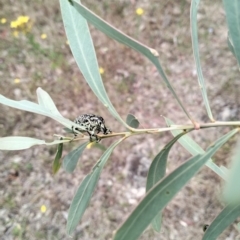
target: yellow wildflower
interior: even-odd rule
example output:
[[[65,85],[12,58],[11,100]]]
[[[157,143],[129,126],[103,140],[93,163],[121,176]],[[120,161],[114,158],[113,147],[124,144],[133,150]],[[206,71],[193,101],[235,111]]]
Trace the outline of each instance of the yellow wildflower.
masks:
[[[66,44],[69,45],[69,41],[67,39]]]
[[[16,21],[11,21],[11,25],[10,23],[11,28],[17,28],[18,26],[18,22]]]
[[[18,24],[21,25],[27,23],[29,21],[29,17],[27,16],[19,16],[17,20]]]
[[[2,18],[1,21],[2,24],[5,24],[7,22],[6,18]]]
[[[41,39],[46,39],[47,38],[47,34],[41,34]]]
[[[20,83],[20,79],[19,78],[15,78],[17,79],[14,79],[14,83],[16,84]]]
[[[40,209],[42,213],[45,213],[47,209],[48,208],[44,205],[42,205]]]
[[[143,15],[144,11],[142,8],[137,8],[136,10],[136,14],[140,16]]]
[[[29,20],[31,19],[27,16],[19,16],[15,21],[11,21],[10,26],[10,27],[19,31],[20,32],[25,33],[25,34],[31,30],[32,24]],[[12,34],[16,37],[18,36],[18,33],[16,33]]]
[[[99,72],[101,75],[104,74],[105,71],[104,68],[100,67],[99,70]]]

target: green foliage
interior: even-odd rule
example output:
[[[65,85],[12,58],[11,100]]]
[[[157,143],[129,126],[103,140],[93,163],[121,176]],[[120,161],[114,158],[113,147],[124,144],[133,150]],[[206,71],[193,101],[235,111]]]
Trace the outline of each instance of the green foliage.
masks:
[[[207,229],[202,239],[203,240],[212,240],[217,239],[220,234],[231,224],[240,216],[240,204],[236,204],[238,205],[227,205],[214,220],[211,224]]]
[[[183,136],[187,132],[183,132],[178,135],[163,148],[157,155],[153,160],[148,173],[146,187],[146,192],[150,192],[148,191],[159,181],[165,176],[168,155],[170,150],[177,140]],[[153,229],[159,232],[160,230],[161,213],[159,213],[154,219],[152,222]]]
[[[228,35],[227,40],[228,46],[230,50],[233,54],[236,58],[236,55],[232,40],[230,34],[229,36],[229,32]]]
[[[73,199],[70,207],[69,212],[67,223],[67,232],[70,234],[74,231],[87,207],[94,190],[95,190],[97,182],[103,168],[111,154],[114,149],[123,139],[120,139],[120,140],[111,145],[104,153],[97,163],[95,165],[92,170],[84,179],[78,189]]]
[[[239,202],[240,204],[240,188],[236,187],[236,183],[239,183],[240,181],[240,163],[239,159],[240,153],[240,142],[238,142],[238,144],[236,146],[235,152],[233,156],[232,162],[229,170],[227,176],[228,177],[223,190],[223,198],[226,203],[232,205],[238,205]]]
[[[65,156],[63,160],[63,166],[64,170],[70,173],[72,173],[76,167],[78,161],[83,152],[86,147],[88,143],[88,142],[81,144],[78,148],[72,151]]]
[[[63,117],[58,110],[56,106],[51,98],[48,93],[44,91],[40,88],[38,88],[37,91],[37,96],[39,105],[45,108],[50,112],[53,114],[54,114],[60,117]]]
[[[135,119],[137,118],[133,115],[129,113],[127,116],[126,121],[126,122],[130,127],[134,128],[138,128],[140,123],[139,123],[138,119]]]
[[[63,143],[59,143],[61,144],[58,144],[56,155],[53,163],[53,174],[56,174],[60,168],[61,166],[61,160],[60,162],[62,155],[63,147]]]
[[[240,1],[238,0],[229,1],[227,0],[223,0],[224,7],[226,14],[226,18],[228,26],[229,31],[228,35],[229,35],[228,39],[230,44],[230,49],[234,54],[238,62],[239,67],[240,65],[240,30],[239,25],[240,13],[239,8],[240,10]]]
[[[78,11],[79,15],[75,15],[75,21],[79,21],[80,17],[81,16],[86,19],[89,23],[93,24],[99,30],[104,33],[111,38],[139,52],[146,57],[154,64],[163,80],[176,99],[183,110],[190,120],[192,119],[188,112],[179,98],[163,70],[158,58],[159,54],[155,49],[150,48],[130,37],[115,28],[108,23],[103,20],[88,9],[80,3],[74,0],[72,0],[72,6]],[[63,21],[65,22],[65,27],[67,24],[68,18],[67,14],[71,15],[69,13],[65,13],[65,6],[67,9],[67,5],[62,4],[66,2],[64,0],[60,0],[62,8]],[[68,26],[65,29],[68,34]],[[97,95],[95,91],[94,92],[99,98],[100,101],[102,99]],[[88,79],[85,80],[89,83]],[[71,13],[74,13],[73,9]],[[68,6],[70,11],[71,8]],[[71,34],[73,34],[73,30]],[[80,69],[83,67],[79,67]]]
[[[201,0],[192,0],[191,3],[190,15],[191,23],[191,27],[192,43],[193,51],[196,67],[198,79],[204,102],[208,115],[211,121],[214,121],[212,113],[210,107],[208,99],[206,86],[205,84],[205,80],[204,80],[201,66],[200,59],[198,43],[197,23],[197,11],[200,1]]]
[[[110,112],[114,117],[127,127],[128,127],[119,115],[113,106],[107,94],[104,86],[99,72],[99,68],[94,48],[88,26],[87,22],[69,2],[65,0],[60,0],[60,3],[63,21],[71,50],[81,72],[92,90],[98,98]],[[81,36],[84,31],[84,37]]]
[[[222,137],[213,144],[204,154],[195,156],[190,159],[175,170],[162,180],[157,183],[147,194],[130,215],[117,232],[115,236],[114,240],[119,240],[130,239],[132,240],[137,239],[146,228],[149,224],[156,216],[167,204],[186,183],[192,178],[207,161],[215,152],[235,134],[239,131],[235,129],[230,132]]]
[[[198,154],[202,154],[206,152],[191,138],[187,135],[184,136],[178,140],[178,141],[188,152],[194,156]],[[206,163],[205,165],[208,167],[223,179],[226,180],[226,171],[221,167],[223,166],[219,167],[213,162],[214,161],[210,158]],[[182,132],[182,130],[173,130],[170,132],[174,135],[172,136],[176,136]],[[166,123],[169,127],[170,126],[174,124],[170,119],[166,118],[165,119]]]
[[[69,142],[69,140],[56,140],[50,143],[48,143],[43,140],[27,137],[21,137],[18,136],[14,137],[4,137],[0,138],[0,150],[21,150],[29,148],[35,145],[49,145],[58,144],[62,142]]]
[[[39,104],[25,100],[17,101],[12,100],[7,98],[0,94],[0,103],[4,104],[4,105],[12,107],[18,109],[31,112],[34,113],[49,117],[60,123],[69,129],[71,129],[73,125],[74,126],[80,128],[81,128],[79,125],[75,124],[71,121],[61,116],[56,107],[57,106],[53,106],[53,101],[49,95],[44,91],[40,88],[38,88],[37,91],[38,100],[40,100]],[[49,101],[49,103],[47,103],[47,105],[45,100]]]
[[[100,18],[80,3],[74,0],[60,0],[61,11],[64,25],[71,50],[76,62],[86,81],[96,96],[109,111],[128,131],[124,132],[118,132],[102,135],[97,132],[99,139],[121,136],[120,140],[116,141],[109,147],[96,143],[90,143],[104,151],[104,153],[84,179],[78,188],[70,206],[67,222],[67,234],[72,234],[79,223],[89,203],[103,169],[105,165],[116,146],[129,137],[141,134],[159,134],[170,130],[174,137],[156,156],[153,160],[148,173],[146,187],[146,194],[135,209],[115,234],[114,240],[136,240],[150,224],[159,233],[161,226],[161,217],[163,209],[184,186],[205,165],[227,182],[224,191],[224,195],[227,205],[209,226],[204,234],[203,239],[216,239],[240,214],[240,192],[235,183],[240,181],[239,177],[240,165],[238,160],[240,154],[238,150],[233,158],[233,167],[229,170],[223,166],[217,166],[211,159],[218,149],[239,131],[240,121],[232,122],[215,122],[211,111],[204,79],[202,71],[199,51],[197,21],[197,13],[200,0],[191,0],[191,27],[192,45],[199,83],[206,110],[211,123],[199,123],[192,118],[172,86],[163,69],[158,58],[158,52],[151,48],[126,35]],[[135,50],[150,60],[157,69],[159,74],[192,124],[175,125],[170,119],[165,118],[168,127],[149,129],[138,129],[140,123],[134,115],[128,114],[125,122],[112,104],[109,98],[99,72],[99,68],[90,32],[88,27],[88,23],[92,24],[103,33],[122,44]],[[75,141],[85,141],[64,157],[62,165],[65,171],[72,173],[76,167],[78,161],[89,141],[89,137],[85,135],[86,129],[68,119],[64,118],[57,108],[49,94],[38,87],[37,92],[38,104],[27,100],[15,101],[0,95],[0,104],[49,117],[65,127],[67,134],[73,134],[72,128],[79,128],[74,137],[55,135],[58,139],[50,142],[34,138],[16,136],[0,138],[0,150],[21,150],[29,148],[35,145],[58,145],[55,159],[53,163],[53,174],[57,173],[61,165],[63,145]],[[223,0],[229,32],[227,42],[230,49],[240,64],[240,37],[239,14],[240,0],[227,1]],[[213,127],[224,127],[231,126],[235,128],[219,139],[205,151],[191,138],[186,134],[190,131]],[[177,141],[193,156],[165,177],[165,175],[169,151]]]

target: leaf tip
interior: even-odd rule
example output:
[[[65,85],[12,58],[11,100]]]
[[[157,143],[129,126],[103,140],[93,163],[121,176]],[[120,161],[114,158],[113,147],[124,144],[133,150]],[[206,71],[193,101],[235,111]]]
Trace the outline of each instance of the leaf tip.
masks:
[[[157,50],[150,48],[149,47],[150,52],[156,57],[159,57],[159,52],[158,54]]]

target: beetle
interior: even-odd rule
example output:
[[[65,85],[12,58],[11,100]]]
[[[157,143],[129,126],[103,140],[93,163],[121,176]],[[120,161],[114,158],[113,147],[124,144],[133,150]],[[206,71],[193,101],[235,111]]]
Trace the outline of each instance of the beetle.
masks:
[[[75,131],[86,132],[89,134],[90,140],[91,142],[95,141],[98,142],[101,140],[97,135],[98,133],[102,133],[105,135],[106,135],[112,132],[110,129],[105,126],[105,120],[100,116],[98,116],[94,114],[85,114],[81,115],[74,120],[74,123],[78,124],[86,130],[75,128],[72,125],[72,130],[75,136],[77,136],[77,132]]]

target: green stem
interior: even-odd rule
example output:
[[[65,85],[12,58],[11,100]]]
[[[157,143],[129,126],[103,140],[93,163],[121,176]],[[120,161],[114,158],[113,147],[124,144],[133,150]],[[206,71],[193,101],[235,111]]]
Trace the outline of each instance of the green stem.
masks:
[[[152,134],[169,131],[176,130],[196,130],[196,128],[194,125],[190,124],[188,125],[172,125],[169,127],[162,128],[146,129],[135,129],[131,128],[131,132],[127,132],[113,133],[109,135],[99,135],[100,138],[105,138],[119,136],[124,136],[128,137],[131,135],[143,134],[145,133]],[[240,121],[224,122],[222,122],[218,121],[220,122],[215,122],[199,124],[198,129],[208,128],[215,127],[222,127],[226,126],[233,127],[240,127]]]

